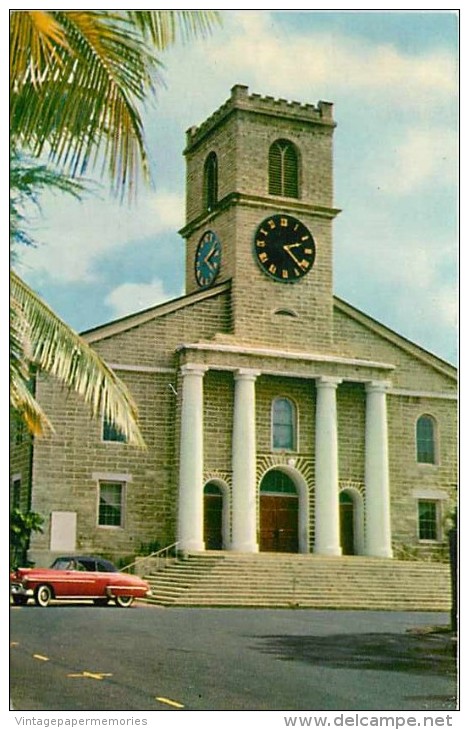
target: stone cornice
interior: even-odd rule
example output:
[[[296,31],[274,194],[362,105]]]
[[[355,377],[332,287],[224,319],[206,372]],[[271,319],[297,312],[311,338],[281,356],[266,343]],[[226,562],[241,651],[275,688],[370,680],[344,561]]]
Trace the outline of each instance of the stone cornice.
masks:
[[[178,231],[180,235],[186,238],[198,229],[208,225],[212,220],[217,218],[222,211],[234,206],[241,206],[258,209],[270,209],[274,212],[291,212],[299,215],[303,214],[323,219],[334,219],[342,210],[338,208],[306,204],[298,199],[275,196],[264,196],[247,194],[240,192],[231,192],[217,203],[213,210],[209,212],[205,211],[188,223]]]
[[[320,353],[310,353],[301,351],[281,350],[272,348],[260,347],[253,345],[241,345],[207,342],[201,342],[197,343],[186,343],[180,344],[176,349],[180,352],[221,353],[288,360],[292,361],[318,363],[369,368],[391,372],[396,367],[392,364]]]

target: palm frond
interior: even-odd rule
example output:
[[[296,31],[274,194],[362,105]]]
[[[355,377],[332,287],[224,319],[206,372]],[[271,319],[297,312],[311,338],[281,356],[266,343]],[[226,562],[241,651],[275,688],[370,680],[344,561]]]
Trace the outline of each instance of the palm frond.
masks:
[[[35,246],[36,242],[27,230],[28,218],[26,211],[31,205],[40,210],[40,195],[45,191],[63,192],[71,195],[77,199],[81,199],[85,191],[90,188],[90,184],[82,180],[74,180],[57,170],[27,158],[12,149],[10,153],[10,243],[11,247],[18,244]],[[16,258],[16,251],[11,250],[12,258]]]
[[[90,405],[93,415],[98,416],[104,414],[105,418],[114,424],[125,437],[128,443],[145,449],[145,444],[137,423],[137,408],[128,388],[102,360],[96,352],[77,334],[66,325],[22,280],[13,270],[10,277],[11,306],[27,323],[26,335],[30,349],[30,362],[40,370],[53,376],[82,396],[86,403]],[[24,388],[18,387],[15,378],[11,404],[16,408],[28,406],[28,400],[20,401],[25,396]]]
[[[184,42],[199,36],[204,37],[210,33],[214,26],[221,24],[221,17],[219,11],[209,10],[200,11],[180,10],[140,11],[126,11],[128,17],[154,45],[158,51],[162,51],[176,42],[179,38]]]
[[[89,166],[103,159],[115,191],[134,193],[139,179],[150,180],[148,160],[139,105],[153,96],[159,62],[149,51],[141,34],[136,32],[123,15],[102,11],[55,11],[48,14],[62,30],[67,43],[54,45],[54,53],[35,51],[35,61],[28,66],[19,63],[16,72],[23,75],[11,77],[10,110],[11,137],[14,143],[30,150],[36,156],[46,152],[54,163],[64,166],[67,173],[74,176],[83,174]],[[11,45],[14,49],[21,43],[22,25],[27,25],[28,13],[23,11],[13,25]]]
[[[163,50],[180,38],[184,41],[200,35],[204,36],[221,20],[218,11],[124,11],[82,10],[78,11],[15,11],[11,14],[10,33],[10,125],[12,141],[36,155],[47,152],[53,162],[65,166],[67,173],[74,176],[84,174],[87,169],[100,162],[111,178],[113,192],[134,196],[140,181],[151,181],[141,113],[143,104],[154,97],[155,81],[161,81],[161,63],[155,52]]]

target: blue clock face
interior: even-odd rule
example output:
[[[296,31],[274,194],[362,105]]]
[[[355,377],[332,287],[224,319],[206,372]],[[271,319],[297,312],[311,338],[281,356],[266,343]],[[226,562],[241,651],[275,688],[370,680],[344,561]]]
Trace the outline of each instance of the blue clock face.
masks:
[[[206,231],[201,238],[198,244],[195,257],[195,275],[197,283],[201,287],[208,287],[213,283],[219,273],[221,262],[221,245],[220,241],[215,233],[211,231]]]

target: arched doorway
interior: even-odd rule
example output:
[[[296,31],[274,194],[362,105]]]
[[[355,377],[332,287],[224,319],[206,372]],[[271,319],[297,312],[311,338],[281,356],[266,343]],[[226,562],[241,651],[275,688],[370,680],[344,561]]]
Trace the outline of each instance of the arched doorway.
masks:
[[[355,529],[354,506],[354,502],[352,497],[349,493],[342,491],[339,496],[340,514],[340,539],[343,555],[355,555]]]
[[[273,469],[266,473],[261,482],[260,489],[260,550],[266,552],[298,552],[299,546],[298,525],[299,503],[297,490],[294,482],[286,473],[277,469]]]
[[[222,492],[219,486],[212,482],[208,482],[204,489],[204,537],[205,549],[210,550],[219,550],[223,549],[223,497]]]

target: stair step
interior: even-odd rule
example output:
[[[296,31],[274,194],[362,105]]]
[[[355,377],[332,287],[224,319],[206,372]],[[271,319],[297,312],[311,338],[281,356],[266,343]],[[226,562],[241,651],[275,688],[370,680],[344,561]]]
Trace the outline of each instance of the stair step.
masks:
[[[326,557],[313,555],[274,554],[198,553],[176,562],[146,577],[151,586],[153,595],[147,601],[169,606],[208,606],[295,607],[360,609],[449,611],[451,604],[451,588],[449,564],[403,561],[387,559],[360,557]]]

